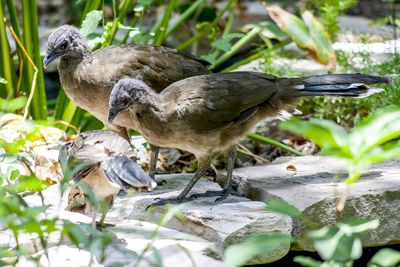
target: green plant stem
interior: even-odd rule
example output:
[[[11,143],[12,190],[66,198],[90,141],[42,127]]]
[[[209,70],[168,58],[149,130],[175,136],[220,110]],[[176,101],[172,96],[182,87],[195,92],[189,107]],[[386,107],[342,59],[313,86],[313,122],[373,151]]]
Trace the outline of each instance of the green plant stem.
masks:
[[[202,6],[205,2],[205,0],[198,0],[191,4],[189,8],[187,8],[177,20],[169,27],[168,28],[165,35],[166,37],[170,35],[175,29],[185,21],[195,12],[199,10],[200,6]]]
[[[248,138],[265,143],[269,144],[287,151],[295,155],[299,156],[303,156],[303,154],[295,149],[289,146],[277,141],[254,133],[251,133],[247,135]]]
[[[209,27],[206,29],[199,32],[191,38],[177,47],[175,48],[178,50],[183,50],[185,49],[201,38],[209,32],[211,28],[215,27],[219,21],[220,21],[223,16],[230,8],[233,4],[237,2],[237,0],[229,0],[225,7],[224,8],[215,19],[211,22]]]
[[[118,12],[118,17],[116,13],[115,0],[113,0],[113,8],[114,16],[112,28],[108,39],[106,43],[105,41],[105,46],[111,45],[113,43],[114,39],[119,27],[118,28],[119,23],[122,23],[123,19],[128,11],[131,5],[132,1],[130,0],[124,0],[120,5],[121,7],[119,11]]]
[[[102,3],[102,0],[87,0],[85,4],[84,10],[81,16],[81,23],[85,18],[87,14],[88,13],[93,10],[98,10]]]
[[[260,31],[261,30],[257,27],[255,27],[238,41],[233,45],[230,51],[228,51],[225,53],[220,57],[218,59],[212,67],[213,68],[215,68],[219,66],[223,63],[228,59],[238,52],[241,48],[249,42],[255,37],[257,36]]]
[[[155,37],[153,45],[159,45],[163,44],[164,41],[166,36],[166,32],[170,18],[178,0],[171,0],[168,5],[165,13],[162,19],[160,26],[157,31]]]
[[[22,36],[20,34],[20,25],[19,23],[17,14],[15,6],[13,0],[7,0],[7,6],[11,20],[11,23],[13,28],[15,32],[18,36],[18,37]]]
[[[39,27],[38,28],[37,7],[37,0],[30,0],[31,7],[30,5],[31,21],[31,26],[30,30],[32,31],[33,51],[32,52],[31,57],[38,71],[37,75],[36,88],[34,98],[36,104],[35,108],[38,114],[35,117],[35,119],[47,119],[47,103],[45,87],[44,82],[44,77],[42,65],[42,59],[40,53],[40,44],[38,31]]]
[[[266,49],[259,51],[247,57],[224,69],[220,72],[228,72],[236,69],[241,66],[250,62],[256,59],[261,58],[263,54],[264,54],[266,50],[268,50],[269,49]]]
[[[1,50],[0,50],[2,55],[1,58],[2,65],[1,69],[3,70],[4,74],[2,72],[1,76],[6,79],[8,83],[4,85],[4,84],[0,85],[0,87],[5,87],[7,92],[6,95],[7,98],[11,98],[13,95],[14,90],[13,81],[14,81],[13,76],[14,71],[13,70],[13,63],[10,56],[10,49],[7,36],[6,30],[6,26],[3,17],[4,19],[4,12],[3,5],[4,4],[0,3],[0,42]]]
[[[142,14],[141,12],[137,12],[134,14],[134,18],[131,21],[129,25],[129,27],[134,28],[132,27],[136,27],[135,26],[139,20],[141,18]],[[126,43],[128,38],[129,38],[129,34],[131,31],[132,30],[127,30],[123,38],[121,39],[120,44],[124,44]]]

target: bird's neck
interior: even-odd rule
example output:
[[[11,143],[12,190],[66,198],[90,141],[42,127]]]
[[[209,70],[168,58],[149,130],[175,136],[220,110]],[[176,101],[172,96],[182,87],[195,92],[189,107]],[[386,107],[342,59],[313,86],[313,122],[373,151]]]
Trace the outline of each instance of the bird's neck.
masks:
[[[134,102],[133,106],[138,110],[146,110],[153,109],[158,110],[159,108],[160,97],[157,93],[148,88],[144,88],[135,91],[135,95],[134,98],[138,101],[134,101]]]
[[[82,51],[74,52],[63,55],[60,60],[60,68],[67,69],[71,69],[75,70],[80,64],[85,63],[92,63],[93,59],[92,53],[88,47],[83,47]]]

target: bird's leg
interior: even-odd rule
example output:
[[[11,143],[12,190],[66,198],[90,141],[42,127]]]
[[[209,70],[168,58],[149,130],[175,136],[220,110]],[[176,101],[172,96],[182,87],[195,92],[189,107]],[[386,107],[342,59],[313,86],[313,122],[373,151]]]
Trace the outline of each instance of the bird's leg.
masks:
[[[207,168],[202,167],[204,168],[199,168],[192,177],[188,184],[187,185],[184,189],[178,196],[174,198],[170,198],[160,199],[146,208],[146,209],[152,206],[161,206],[169,203],[172,204],[178,204],[184,201],[187,195],[190,191],[192,188],[203,175],[207,170]]]
[[[156,170],[156,166],[159,152],[160,148],[156,146],[150,144],[151,154],[149,168],[149,175],[154,181]]]
[[[217,201],[221,201],[225,199],[230,195],[240,196],[244,196],[242,194],[237,192],[233,190],[232,185],[232,175],[235,162],[237,154],[237,149],[236,145],[234,145],[229,149],[227,168],[227,183],[226,187],[222,190],[214,191],[207,191],[204,193],[194,194],[190,196],[190,199],[194,199],[202,197],[208,197],[218,196],[220,197],[215,200]]]
[[[86,204],[91,206],[89,206],[91,215],[92,223],[91,223],[94,229],[96,229],[96,207],[94,205],[88,204]]]

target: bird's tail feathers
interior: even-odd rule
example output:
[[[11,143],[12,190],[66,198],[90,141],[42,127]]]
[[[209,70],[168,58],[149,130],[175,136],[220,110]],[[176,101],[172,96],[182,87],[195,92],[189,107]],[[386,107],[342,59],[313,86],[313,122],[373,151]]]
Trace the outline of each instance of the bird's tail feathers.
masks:
[[[125,156],[116,156],[105,163],[106,165],[104,169],[108,179],[112,182],[116,184],[125,190],[130,188],[141,189],[145,190],[150,191],[156,187],[156,182],[147,174],[143,171],[137,163]]]
[[[378,76],[358,74],[332,74],[330,75],[322,75],[312,76],[301,79],[295,79],[299,83],[293,86],[297,96],[325,96],[348,97],[354,97],[361,98],[384,91],[380,88],[369,88],[369,84],[384,83],[390,83],[394,77],[386,76]]]

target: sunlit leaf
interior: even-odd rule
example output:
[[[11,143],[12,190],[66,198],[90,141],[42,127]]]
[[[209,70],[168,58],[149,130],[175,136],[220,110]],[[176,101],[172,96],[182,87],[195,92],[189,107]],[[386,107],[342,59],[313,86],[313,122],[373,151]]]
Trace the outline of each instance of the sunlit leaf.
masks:
[[[289,245],[291,241],[291,237],[289,234],[277,233],[268,233],[263,234],[259,234],[251,237],[242,243],[229,246],[226,250],[224,256],[224,261],[227,266],[241,266],[245,264],[254,257],[260,254],[265,254],[271,252],[280,246],[285,245]]]
[[[81,27],[81,31],[85,37],[92,33],[97,29],[97,26],[102,18],[103,14],[103,11],[97,10],[92,10],[92,11],[88,13],[82,23]]]
[[[280,213],[294,217],[298,217],[301,213],[297,208],[291,205],[282,199],[274,198],[267,203],[267,210]]]
[[[21,96],[19,97],[13,98],[9,100],[1,98],[0,99],[0,110],[7,112],[14,112],[24,107],[27,101],[27,97],[25,96]]]
[[[322,63],[334,67],[336,66],[336,56],[333,49],[328,35],[324,30],[322,26],[316,18],[309,11],[305,11],[302,16],[303,20],[275,5],[267,5],[266,8],[270,16],[283,32],[290,36],[293,40],[300,48],[305,49],[317,60]]]
[[[379,250],[372,258],[368,264],[368,267],[387,267],[398,266],[400,263],[400,252],[389,248],[386,248]]]
[[[293,260],[294,262],[299,264],[303,266],[310,267],[320,267],[322,263],[322,262],[316,260],[310,257],[302,256],[295,256]]]
[[[346,157],[349,152],[348,145],[348,133],[341,127],[331,121],[314,119],[309,121],[301,121],[297,119],[293,119],[286,121],[282,122],[280,126],[283,129],[288,130],[294,133],[302,136],[315,142],[321,149],[325,150],[325,155],[338,155],[336,154],[346,155]]]
[[[1,77],[0,78],[0,83],[5,84],[9,83],[8,82],[5,78]]]

